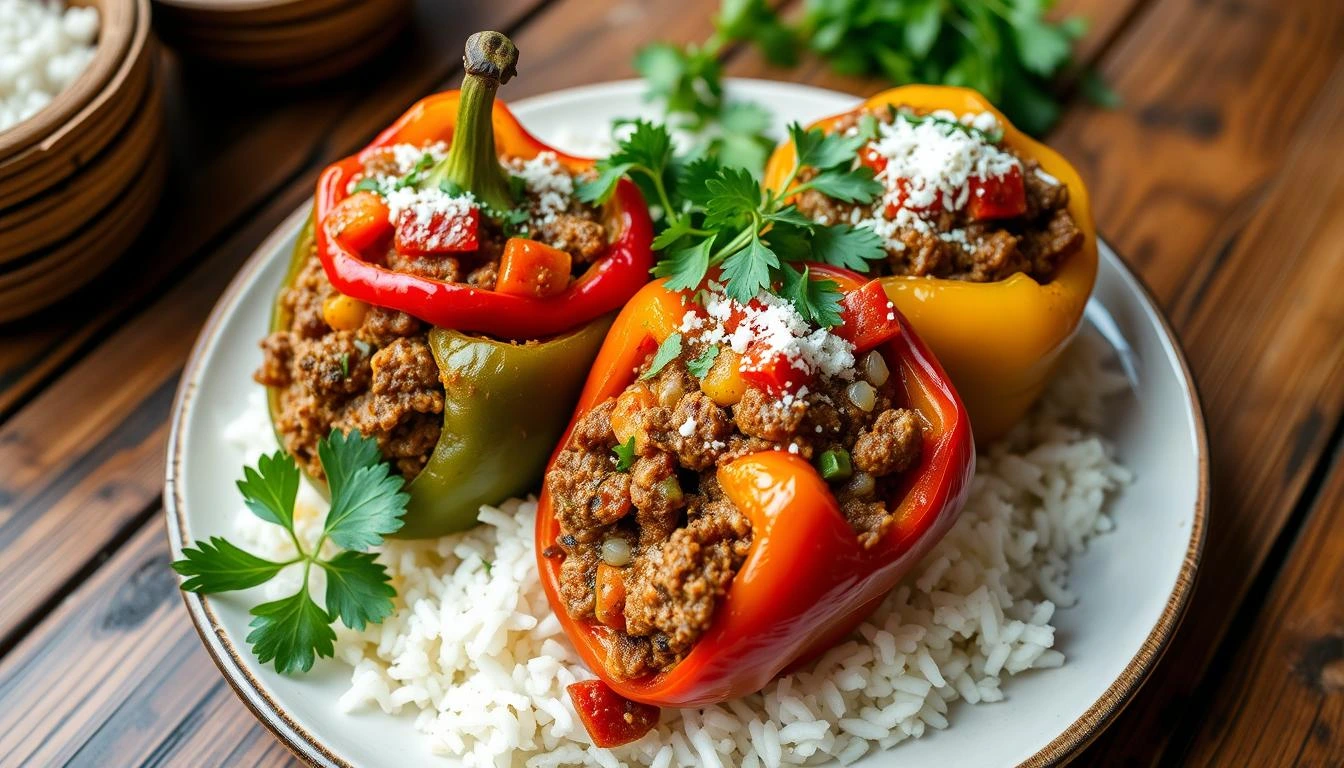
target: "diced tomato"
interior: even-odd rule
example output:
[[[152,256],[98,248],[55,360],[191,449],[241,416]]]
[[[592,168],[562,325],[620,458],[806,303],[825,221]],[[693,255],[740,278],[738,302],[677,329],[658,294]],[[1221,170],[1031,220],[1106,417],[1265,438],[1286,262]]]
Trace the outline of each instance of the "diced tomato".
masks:
[[[832,329],[832,332],[853,344],[859,354],[875,348],[898,335],[901,330],[895,309],[878,280],[872,280],[857,290],[845,293],[841,300],[841,325]]]
[[[464,214],[452,216],[437,211],[424,218],[412,208],[403,212],[396,223],[395,245],[399,252],[409,255],[425,255],[478,250],[479,244],[478,238],[480,219],[479,208],[471,207]]]
[[[1019,167],[1015,166],[1004,175],[985,178],[974,177],[970,181],[970,190],[967,205],[967,211],[972,218],[978,220],[1010,218],[1026,214],[1026,198],[1023,177]]]
[[[625,631],[626,625],[624,611],[626,592],[622,569],[603,562],[598,565],[595,581],[595,617],[602,623],[619,631]]]
[[[889,162],[888,158],[882,155],[878,152],[873,144],[867,144],[859,153],[858,158],[859,164],[872,169],[875,175],[881,173],[887,166]]]
[[[616,693],[605,683],[600,680],[587,680],[568,685],[567,690],[583,724],[597,746],[603,748],[616,747],[639,739],[657,724],[660,712],[658,707],[629,701]]]
[[[796,391],[810,380],[810,375],[796,366],[785,356],[768,350],[759,341],[749,345],[741,363],[740,373],[743,380],[773,396],[777,396]]]
[[[365,252],[384,239],[391,231],[392,227],[389,221],[389,209],[380,197],[372,192],[360,191],[349,196],[333,208],[324,221],[328,233],[345,247],[358,253]]]
[[[571,275],[572,259],[569,253],[534,240],[523,238],[509,238],[503,250],[495,290],[500,293],[541,298],[557,295],[568,287]]]

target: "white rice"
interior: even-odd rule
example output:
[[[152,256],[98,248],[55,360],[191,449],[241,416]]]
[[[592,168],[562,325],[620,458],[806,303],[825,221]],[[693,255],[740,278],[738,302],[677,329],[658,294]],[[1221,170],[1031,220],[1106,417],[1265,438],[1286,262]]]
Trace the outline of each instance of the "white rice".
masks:
[[[564,690],[568,684],[592,676],[580,663],[549,607],[539,580],[533,550],[534,500],[513,500],[481,512],[482,525],[467,533],[432,541],[388,543],[381,554],[398,590],[394,615],[361,633],[341,629],[336,656],[352,667],[351,685],[339,703],[350,712],[413,712],[432,750],[474,766],[646,765],[658,767],[706,765],[773,766],[855,761],[866,754],[950,726],[957,700],[979,705],[1001,701],[1012,675],[1065,664],[1051,621],[1057,608],[1073,606],[1078,598],[1069,588],[1070,557],[1083,551],[1092,536],[1112,529],[1105,499],[1131,480],[1098,433],[1104,397],[1125,387],[1125,378],[1105,365],[1106,347],[1085,335],[1069,352],[1041,405],[1006,438],[981,453],[970,501],[956,526],[856,632],[806,670],[777,680],[759,694],[699,710],[665,710],[658,728],[637,742],[611,751],[593,747]],[[258,520],[239,505],[239,542],[263,555],[282,556],[288,541],[279,529]],[[254,454],[274,448],[261,397],[230,429],[229,436]],[[300,533],[315,534],[320,525],[321,498],[305,490]]]

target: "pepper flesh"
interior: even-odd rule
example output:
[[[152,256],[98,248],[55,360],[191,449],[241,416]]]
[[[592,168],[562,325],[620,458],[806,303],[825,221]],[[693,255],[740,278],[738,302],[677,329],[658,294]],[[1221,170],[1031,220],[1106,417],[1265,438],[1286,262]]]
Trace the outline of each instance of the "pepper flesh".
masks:
[[[410,496],[403,526],[394,536],[401,538],[436,537],[474,527],[480,507],[528,492],[536,484],[555,441],[565,428],[565,411],[556,404],[574,402],[612,319],[610,313],[563,335],[525,343],[497,340],[440,328],[431,329],[427,338],[445,388],[442,432],[426,466],[405,488]],[[283,295],[301,270],[313,247],[313,223],[302,230],[272,315],[272,330],[287,330],[292,319],[282,305]],[[280,392],[269,388],[268,397],[273,423],[279,423]]]
[[[646,282],[652,263],[652,224],[642,195],[629,179],[621,180],[603,212],[609,231],[617,232],[602,255],[563,291],[553,296],[516,295],[394,271],[329,232],[328,217],[350,194],[351,182],[362,173],[365,159],[383,148],[402,143],[420,146],[439,141],[450,143],[449,157],[426,176],[429,182],[460,181],[453,173],[468,174],[467,167],[475,168],[474,181],[483,188],[462,184],[486,203],[499,196],[498,184],[508,182],[496,160],[493,170],[484,167],[483,149],[492,142],[497,155],[531,159],[544,152],[553,152],[561,165],[573,172],[588,170],[594,161],[558,152],[531,135],[502,103],[493,100],[494,91],[488,82],[500,83],[512,73],[495,71],[486,60],[478,74],[469,73],[473,87],[433,95],[421,100],[358,154],[329,165],[318,179],[315,210],[318,253],[331,283],[339,292],[357,299],[407,313],[433,325],[515,339],[534,339],[565,332],[618,308]],[[457,153],[451,143],[459,132],[463,140]],[[467,49],[470,60],[474,49],[470,40]],[[468,122],[458,124],[462,112]]]
[[[786,668],[821,653],[865,618],[896,583],[950,528],[965,501],[976,457],[964,407],[934,358],[902,320],[901,332],[879,346],[904,388],[907,399],[925,420],[924,445],[919,464],[911,469],[896,498],[888,499],[895,522],[880,542],[865,550],[818,470],[800,457],[777,450],[750,454],[722,466],[716,473],[726,495],[752,523],[751,547],[707,629],[684,659],[662,673],[634,680],[614,678],[607,672],[605,657],[612,630],[595,621],[570,619],[558,594],[562,556],[551,556],[560,528],[550,494],[544,488],[538,506],[536,545],[542,581],[553,610],[587,666],[624,698],[659,706],[700,706],[756,692]],[[682,297],[657,280],[640,291],[617,318],[592,369],[570,427],[594,407],[622,393],[642,359],[677,328],[687,308]],[[850,271],[812,265],[813,276],[835,280],[845,292],[860,289],[864,279]],[[568,432],[557,447],[556,456],[569,443]]]
[[[1003,143],[1027,158],[1038,160],[1042,169],[1069,188],[1068,210],[1084,235],[1083,247],[1060,265],[1051,281],[1042,285],[1023,272],[993,283],[978,283],[930,277],[892,276],[881,278],[887,293],[946,369],[967,407],[977,439],[985,441],[1001,435],[1021,418],[1043,390],[1058,357],[1079,326],[1096,277],[1098,256],[1095,232],[1087,191],[1077,171],[1059,154],[1020,132],[980,94],[967,88],[917,85],[891,89],[866,100],[860,109],[905,105],[922,110],[946,109],[955,113],[992,112],[1003,126]],[[767,164],[764,186],[777,187],[787,176],[797,155],[791,142],[778,146]],[[812,125],[828,131],[849,112],[817,121]]]

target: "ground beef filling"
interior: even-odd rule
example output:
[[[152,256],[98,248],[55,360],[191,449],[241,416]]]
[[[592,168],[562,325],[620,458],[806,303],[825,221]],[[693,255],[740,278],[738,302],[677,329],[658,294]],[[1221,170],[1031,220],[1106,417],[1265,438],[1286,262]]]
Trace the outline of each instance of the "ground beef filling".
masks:
[[[355,430],[377,439],[384,455],[407,480],[414,478],[425,466],[440,438],[445,391],[427,339],[428,325],[407,314],[375,306],[369,307],[360,326],[352,330],[334,330],[324,317],[324,304],[336,294],[313,247],[292,284],[279,300],[291,323],[262,340],[263,361],[253,377],[278,399],[274,426],[285,448],[312,477],[323,477],[315,447],[334,427],[344,432]],[[436,279],[493,288],[506,235],[499,225],[482,216],[478,253],[409,257],[389,249],[384,266]],[[572,200],[566,213],[538,216],[536,197],[527,198],[533,217],[526,223],[530,237],[569,251],[576,264],[585,264],[600,256],[609,240],[598,211]],[[392,158],[374,153],[365,172],[393,173]]]
[[[1043,284],[1051,279],[1060,264],[1083,246],[1084,235],[1068,211],[1069,189],[1042,173],[1038,161],[1023,157],[1009,146],[999,147],[1021,161],[1026,199],[1026,214],[1013,218],[976,221],[969,218],[964,210],[921,215],[927,228],[898,227],[887,246],[888,258],[874,267],[877,274],[923,276],[979,282],[995,282],[1022,271]],[[800,194],[795,203],[806,216],[825,223],[855,223],[887,216],[884,200],[864,205],[842,202],[811,189]],[[863,114],[869,114],[888,124],[895,118],[890,110],[851,113],[839,122],[835,130],[844,131],[856,126]],[[816,173],[807,168],[799,177],[805,182]]]
[[[856,407],[845,392],[849,381],[821,379],[788,403],[750,387],[736,406],[720,407],[702,391],[684,363],[700,353],[693,341],[682,354],[647,381],[637,381],[620,397],[606,402],[583,416],[545,479],[562,532],[550,554],[562,557],[559,591],[565,610],[575,619],[594,619],[612,627],[607,657],[608,672],[619,678],[635,678],[668,669],[684,658],[707,628],[752,545],[751,524],[724,494],[716,479],[716,467],[746,454],[766,450],[788,450],[810,461],[826,450],[842,448],[853,457],[853,476],[831,484],[844,514],[864,547],[880,541],[892,519],[885,502],[920,456],[923,438],[918,414],[902,405],[896,376],[878,386],[871,410]],[[642,390],[644,406],[633,410],[635,455],[628,472],[618,470],[613,449],[620,443],[612,422],[634,390]]]

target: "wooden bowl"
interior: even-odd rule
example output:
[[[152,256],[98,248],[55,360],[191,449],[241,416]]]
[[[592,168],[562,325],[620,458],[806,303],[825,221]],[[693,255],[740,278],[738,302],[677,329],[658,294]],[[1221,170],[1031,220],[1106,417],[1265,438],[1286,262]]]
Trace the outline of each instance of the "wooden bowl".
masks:
[[[15,319],[56,301],[90,281],[124,252],[146,223],[161,194],[167,163],[161,99],[157,89],[148,0],[95,0],[102,16],[97,49],[89,67],[44,110],[0,136],[0,279],[0,322]]]
[[[161,38],[186,58],[211,67],[229,69],[257,82],[278,85],[297,85],[334,77],[353,69],[382,50],[410,20],[411,0],[155,0],[155,23]]]

